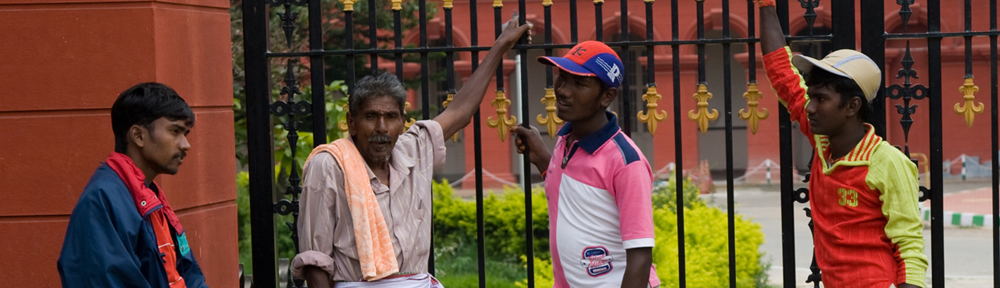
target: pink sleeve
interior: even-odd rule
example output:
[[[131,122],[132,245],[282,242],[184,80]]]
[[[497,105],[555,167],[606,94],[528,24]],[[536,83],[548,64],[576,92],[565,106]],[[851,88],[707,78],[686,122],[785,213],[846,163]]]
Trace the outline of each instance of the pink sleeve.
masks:
[[[629,249],[641,247],[654,247],[654,231],[651,201],[652,179],[651,169],[646,161],[635,161],[617,172],[614,177],[614,195],[620,214],[620,227],[624,248]]]

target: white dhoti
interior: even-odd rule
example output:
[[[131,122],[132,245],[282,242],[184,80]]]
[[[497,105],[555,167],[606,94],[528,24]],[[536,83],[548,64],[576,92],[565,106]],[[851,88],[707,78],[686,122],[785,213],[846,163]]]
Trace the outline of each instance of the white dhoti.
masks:
[[[334,288],[444,288],[437,279],[427,273],[423,273],[417,274],[396,277],[370,282],[338,282],[334,284]]]

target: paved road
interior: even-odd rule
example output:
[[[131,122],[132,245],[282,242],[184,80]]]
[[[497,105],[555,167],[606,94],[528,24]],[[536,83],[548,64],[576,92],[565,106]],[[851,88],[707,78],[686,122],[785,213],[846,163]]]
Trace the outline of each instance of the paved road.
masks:
[[[945,245],[946,283],[947,287],[993,287],[992,260],[992,230],[988,228],[969,228],[945,227]],[[772,284],[780,285],[783,277],[781,230],[781,220],[778,185],[767,187],[740,187],[735,189],[734,198],[736,212],[751,218],[760,223],[765,234],[765,243],[759,248],[771,262],[770,280]],[[813,287],[803,282],[809,274],[808,268],[812,255],[812,239],[807,225],[808,221],[802,208],[809,207],[805,204],[795,204],[795,252],[796,282],[798,287]],[[947,194],[991,185],[987,182],[981,183],[949,183],[944,186]],[[702,195],[703,198],[725,209],[726,201],[725,187],[716,187],[721,193]],[[925,229],[926,253],[930,256],[930,230],[928,225]],[[987,202],[982,205],[992,205]]]

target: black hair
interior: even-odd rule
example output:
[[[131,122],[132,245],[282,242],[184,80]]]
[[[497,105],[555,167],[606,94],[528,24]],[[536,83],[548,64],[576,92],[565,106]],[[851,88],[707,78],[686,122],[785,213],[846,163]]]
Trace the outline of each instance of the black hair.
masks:
[[[858,97],[861,101],[861,106],[858,112],[858,117],[863,120],[866,120],[869,113],[873,109],[862,89],[858,85],[855,81],[849,78],[837,75],[820,68],[814,67],[807,76],[806,85],[810,87],[826,87],[831,88],[840,95],[840,107],[843,107],[852,97]]]
[[[369,75],[364,77],[356,83],[354,94],[349,97],[349,114],[357,116],[358,111],[363,103],[372,99],[380,97],[390,97],[398,103],[401,115],[405,115],[406,91],[404,87],[394,75],[389,73],[383,73],[376,76]]]
[[[115,138],[115,152],[126,153],[128,145],[128,130],[134,125],[142,125],[150,129],[150,125],[156,120],[164,117],[172,121],[185,120],[188,127],[193,127],[195,119],[193,112],[187,103],[171,88],[163,84],[151,82],[134,85],[120,94],[111,108],[111,115],[112,127]]]

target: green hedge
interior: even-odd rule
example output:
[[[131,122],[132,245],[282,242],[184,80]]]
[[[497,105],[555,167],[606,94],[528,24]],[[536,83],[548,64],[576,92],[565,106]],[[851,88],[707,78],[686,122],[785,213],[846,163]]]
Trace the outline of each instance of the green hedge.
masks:
[[[685,253],[686,287],[727,287],[729,283],[728,221],[726,212],[718,208],[706,205],[697,195],[697,188],[693,197],[689,197],[688,187],[695,187],[690,181],[685,181],[685,200],[695,199],[684,203]],[[674,267],[678,267],[678,239],[676,206],[673,201],[656,205],[656,199],[674,199],[674,189],[656,189],[653,195],[654,203],[653,213],[656,238],[653,258],[663,287],[675,287],[679,285],[679,275]],[[764,260],[758,248],[764,241],[764,235],[759,224],[753,222],[738,214],[734,218],[735,226],[737,287],[766,287],[767,279],[766,268],[770,265]]]

